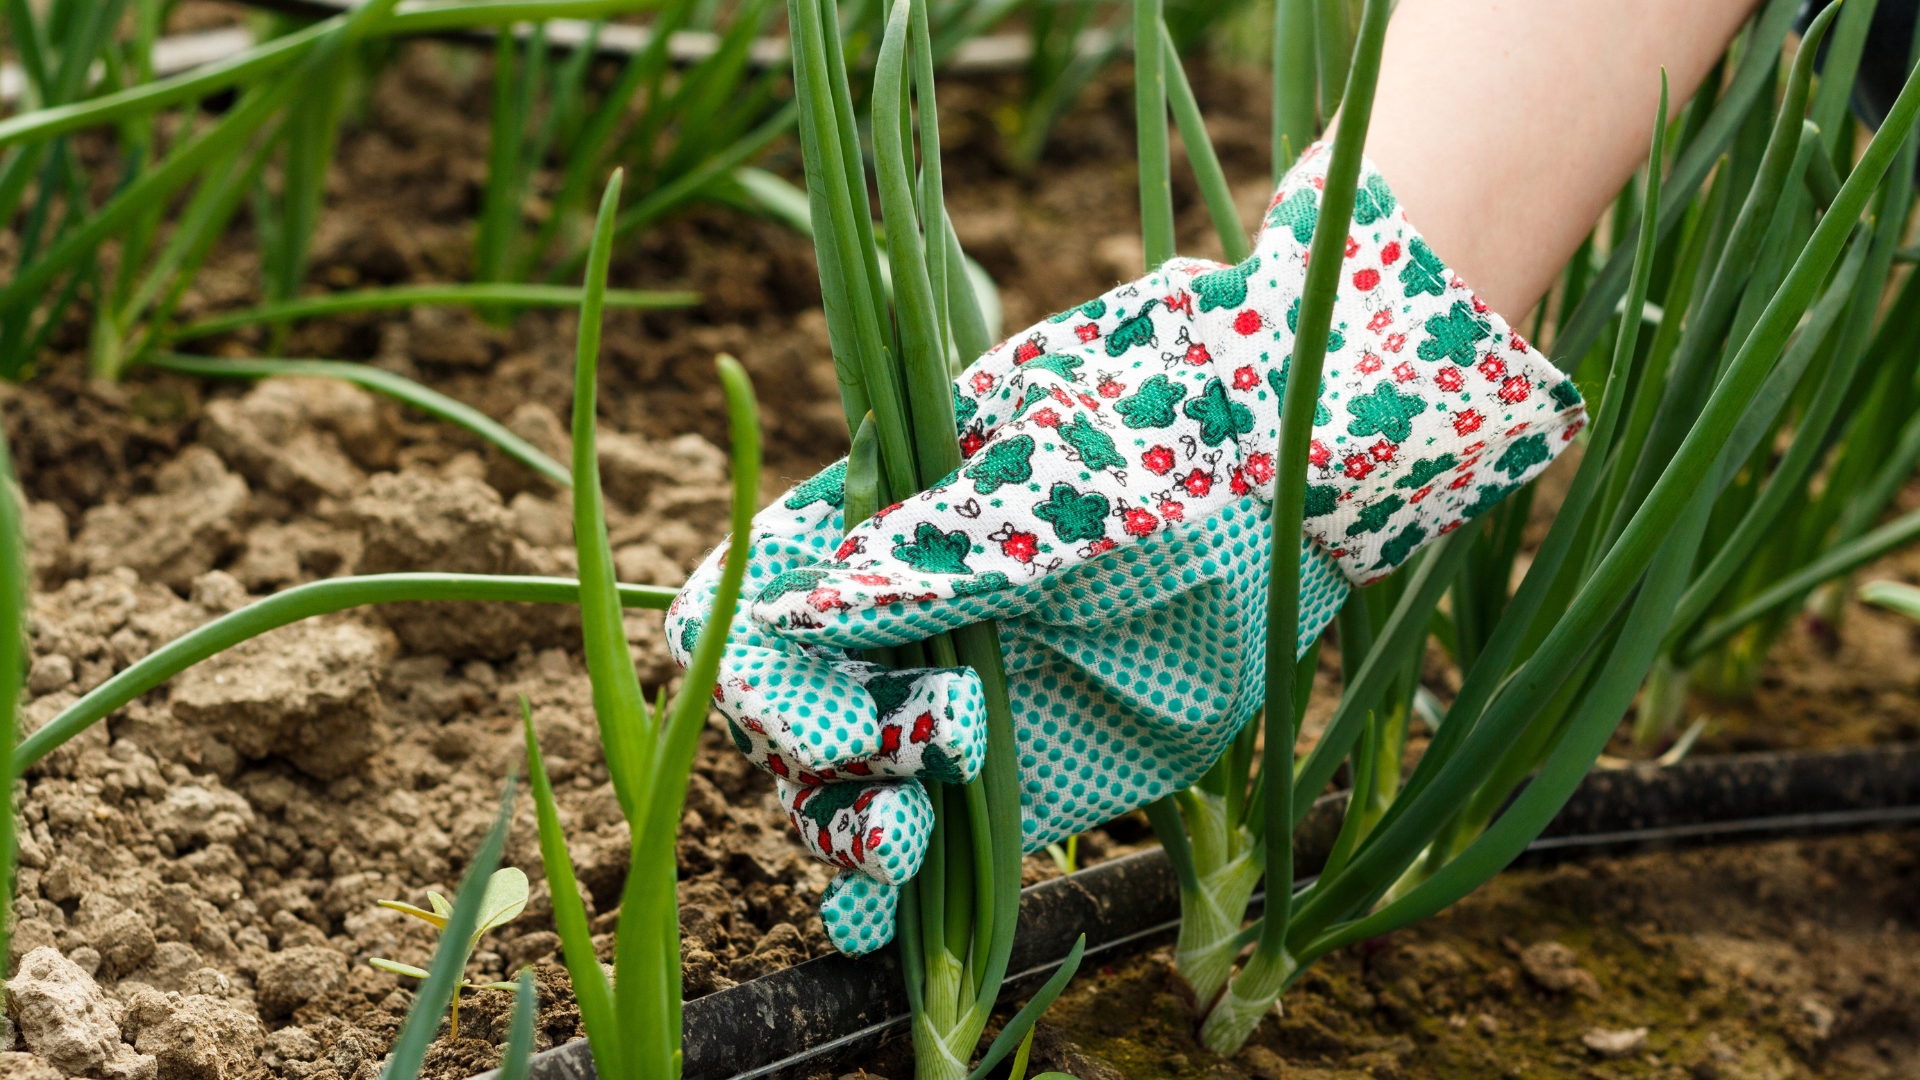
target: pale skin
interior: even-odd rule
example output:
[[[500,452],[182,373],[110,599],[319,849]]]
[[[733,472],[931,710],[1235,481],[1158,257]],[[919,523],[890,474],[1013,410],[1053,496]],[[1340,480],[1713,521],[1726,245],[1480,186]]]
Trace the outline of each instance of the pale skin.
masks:
[[[1620,188],[1647,157],[1665,66],[1673,111],[1679,111],[1756,5],[1754,0],[1400,0],[1389,24],[1366,150],[1437,254],[1496,311],[1517,319],[1535,305]]]

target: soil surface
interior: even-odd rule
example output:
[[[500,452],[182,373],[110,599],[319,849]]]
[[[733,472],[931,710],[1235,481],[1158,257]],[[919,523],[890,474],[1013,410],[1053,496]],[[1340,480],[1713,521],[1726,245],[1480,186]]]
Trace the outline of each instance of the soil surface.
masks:
[[[1284,998],[1285,1014],[1265,1020],[1246,1049],[1226,1061],[1197,1045],[1194,1008],[1165,951],[1081,975],[1049,1012],[1034,1050],[1035,1068],[1061,1068],[1084,1080],[1159,1077],[1183,1080],[1390,1080],[1396,1078],[1646,1077],[1679,1080],[1909,1077],[1920,1062],[1920,933],[1916,927],[1920,856],[1910,837],[1879,836],[1600,861],[1548,870],[1507,873],[1437,918],[1324,959]],[[869,1064],[871,1078],[911,1076],[902,1062],[881,1056]]]
[[[423,965],[435,944],[430,929],[373,903],[451,891],[521,757],[517,701],[531,701],[604,957],[626,860],[627,834],[602,763],[574,615],[563,607],[393,605],[298,623],[194,668],[58,750],[26,775],[8,1027],[0,1028],[0,1072],[143,1080],[372,1080],[411,1000],[411,981],[369,967],[372,956]],[[1914,985],[1913,839],[1879,837],[1509,875],[1440,920],[1325,961],[1244,1056],[1216,1063],[1192,1046],[1187,1008],[1154,957],[1083,977],[1055,1012],[1037,1058],[1081,1076],[1550,1075],[1911,1075],[1920,1028]],[[238,385],[138,371],[117,387],[85,379],[86,311],[76,311],[29,383],[0,391],[27,506],[35,581],[27,731],[165,641],[264,594],[326,576],[408,570],[569,575],[574,565],[566,494],[463,434],[351,387],[312,379]],[[615,260],[617,286],[697,288],[704,301],[688,312],[609,312],[604,340],[601,457],[621,578],[672,587],[721,536],[727,511],[724,414],[711,360],[725,350],[746,364],[764,405],[769,498],[842,453],[845,439],[808,242],[775,223],[703,207],[656,227]],[[1000,284],[1008,327],[1022,326],[1140,272],[1128,84],[1108,78],[1065,120],[1034,175],[1008,170],[994,116],[1016,83],[949,80],[942,87],[950,203],[961,240]],[[315,245],[312,289],[465,279],[486,157],[487,67],[454,45],[406,46],[372,83],[341,140]],[[690,998],[802,961],[828,948],[813,907],[830,871],[804,857],[764,776],[746,766],[715,727],[700,747],[679,846],[685,989]],[[502,329],[460,311],[425,310],[300,323],[284,354],[363,360],[470,402],[565,461],[573,316],[531,312]],[[1914,738],[1920,717],[1920,642],[1905,621],[1853,605],[1837,626],[1791,630],[1749,705],[1695,704],[1719,718],[1702,749],[1851,745]],[[540,1047],[580,1036],[553,930],[529,804],[520,802],[506,857],[537,882],[526,914],[482,941],[469,975],[494,980],[532,963],[541,977]],[[1259,82],[1201,66],[1195,81],[1247,222],[1268,195]],[[435,1044],[427,1074],[448,1080],[494,1065],[505,1027],[505,994],[482,990],[463,1005],[460,1037]],[[244,225],[219,246],[182,308],[188,319],[257,302],[258,255]],[[658,613],[633,612],[626,623],[643,684],[654,690],[674,679]],[[1219,253],[1189,179],[1175,177],[1184,251]],[[1082,840],[1083,862],[1129,850],[1142,831],[1135,822]],[[1581,1037],[1644,1026],[1648,1041],[1604,1062]],[[258,355],[266,337],[246,332],[196,344],[215,355]],[[797,150],[781,146],[762,163],[797,177]],[[1920,558],[1865,573],[1920,581]],[[179,17],[216,25],[221,5],[193,3]],[[1315,692],[1322,715],[1339,689],[1329,669]],[[1058,872],[1043,855],[1026,863],[1033,880]]]

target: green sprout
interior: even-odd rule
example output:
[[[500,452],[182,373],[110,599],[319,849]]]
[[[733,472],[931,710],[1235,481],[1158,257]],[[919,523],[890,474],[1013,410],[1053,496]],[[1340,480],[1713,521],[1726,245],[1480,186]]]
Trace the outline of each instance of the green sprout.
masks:
[[[510,922],[521,914],[528,902],[529,888],[527,876],[519,868],[503,867],[493,872],[487,882],[475,928],[468,939],[461,963],[462,971],[482,936]],[[396,900],[378,900],[377,905],[418,919],[444,932],[455,906],[436,891],[427,893],[432,911]],[[477,984],[463,979],[453,987],[449,1041],[458,1039],[460,998],[463,989],[482,989],[517,990],[514,982],[493,982]],[[431,973],[418,967],[382,958],[372,958],[367,962],[376,969],[423,980]]]
[[[1858,596],[1861,601],[1895,612],[1920,623],[1920,589],[1905,583],[1890,581],[1873,581],[1858,589]]]
[[[435,896],[436,907],[444,907],[446,924],[429,969],[419,973],[424,979],[390,1050],[381,1080],[416,1080],[426,1054],[437,1030],[440,1012],[451,1004],[456,1008],[471,943],[482,931],[474,929],[485,924],[482,912],[492,907],[487,902],[511,822],[515,786],[510,775],[504,786],[493,825],[471,857],[452,905]],[[523,973],[516,990],[516,1000],[501,1069],[503,1080],[523,1080],[532,1042],[532,1017],[537,1003],[529,973]]]
[[[1045,849],[1063,875],[1073,874],[1079,867],[1077,852],[1079,835],[1075,834],[1062,842],[1048,843]]]
[[[1037,1029],[1037,1025],[1028,1029],[1015,1054],[1008,1080],[1027,1080],[1027,1071],[1029,1058]],[[1034,1076],[1031,1080],[1074,1080],[1069,1074],[1057,1071],[1050,1071]]]

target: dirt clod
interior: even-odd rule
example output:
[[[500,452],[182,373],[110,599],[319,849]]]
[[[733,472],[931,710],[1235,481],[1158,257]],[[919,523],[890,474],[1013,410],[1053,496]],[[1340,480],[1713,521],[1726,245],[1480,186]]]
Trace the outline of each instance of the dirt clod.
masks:
[[[221,788],[187,783],[167,788],[164,800],[149,810],[148,820],[155,831],[167,837],[177,850],[187,850],[213,843],[230,844],[238,840],[254,826],[255,818],[251,805],[236,793]],[[197,913],[187,906],[175,916],[186,926],[197,925]],[[168,893],[169,900],[179,894]]]
[[[572,555],[532,546],[519,537],[515,516],[492,487],[474,477],[437,478],[419,472],[377,474],[351,506],[360,528],[360,573],[427,571],[474,574],[571,575]],[[550,648],[578,640],[578,609],[569,605],[492,603],[474,604],[405,603],[381,605],[378,614],[411,652],[461,658],[505,659],[525,647]]]
[[[352,507],[360,522],[364,546],[361,567],[365,572],[432,571],[487,574],[506,572],[513,561],[513,522],[498,493],[481,481],[466,476],[443,480],[422,473],[409,472],[378,475]]]
[[[323,622],[307,621],[288,626],[244,643],[186,671],[174,681],[170,701],[174,717],[222,741],[248,761],[279,754],[310,775],[326,780],[341,776],[367,759],[388,737],[381,718],[379,682],[395,646],[387,634],[352,621]]]
[[[193,578],[215,567],[239,546],[249,501],[249,487],[241,477],[229,472],[212,450],[192,445],[155,474],[155,493],[89,509],[73,546],[75,562],[86,572],[99,573],[125,566],[144,579],[158,582],[185,594]]]
[[[1236,1060],[1254,1080],[1286,1080],[1288,1074],[1285,1061],[1268,1048],[1255,1044],[1247,1047],[1238,1055]]]
[[[26,954],[15,977],[6,984],[11,1009],[24,1041],[33,1053],[66,1075],[96,1077],[119,1075],[133,1078],[153,1072],[153,1058],[135,1061],[135,1051],[122,1043],[119,1022],[122,1007],[107,996],[86,972],[53,949],[43,947]]]
[[[130,1025],[137,1033],[135,1045],[138,1052],[155,1056],[159,1080],[233,1080],[246,1074],[255,1064],[266,1044],[266,1032],[249,1003],[206,994],[162,993],[150,990],[137,992],[128,1007]]]
[[[26,687],[29,693],[40,695],[50,694],[65,687],[72,682],[75,674],[72,662],[68,657],[55,653],[36,658],[27,678]]]
[[[1644,1052],[1648,1045],[1648,1029],[1643,1026],[1629,1029],[1613,1030],[1595,1027],[1582,1035],[1581,1042],[1594,1056],[1604,1059],[1615,1059],[1627,1057]]]
[[[1599,997],[1600,991],[1599,984],[1592,974],[1578,965],[1576,955],[1570,948],[1556,941],[1542,941],[1528,947],[1521,954],[1522,967],[1529,979],[1543,989],[1558,993],[1573,993],[1589,997]]]
[[[1107,1060],[1084,1050],[1057,1028],[1043,1022],[1036,1024],[1029,1060],[1029,1075],[1047,1071],[1064,1072],[1081,1080],[1128,1080],[1128,1075]]]
[[[68,571],[70,538],[67,517],[57,504],[49,502],[33,502],[26,504],[21,526],[27,543],[29,564],[35,582],[42,588],[55,587]]]
[[[40,1057],[31,1052],[0,1051],[0,1076],[10,1080],[63,1080],[64,1074]]]
[[[726,458],[722,452],[697,434],[687,434],[665,442],[655,442],[616,433],[600,437],[598,443],[603,487],[608,498],[620,506],[636,511],[647,507],[657,491],[668,500],[674,498],[666,489],[691,488],[693,499],[710,498],[726,479]]]
[[[390,458],[393,436],[384,430],[377,405],[371,394],[350,384],[328,379],[268,379],[242,398],[210,401],[200,428],[201,440],[253,485],[308,504],[324,496],[338,499],[350,496],[366,479],[354,456],[374,462]]]
[[[337,951],[322,945],[305,945],[287,949],[274,955],[259,968],[256,991],[262,1013],[269,1017],[284,1016],[314,998],[341,988],[347,981],[347,959]]]
[[[736,982],[745,981],[773,971],[784,969],[802,961],[807,958],[807,948],[799,930],[791,923],[782,922],[769,929],[751,953],[733,962],[727,974]]]
[[[92,939],[101,961],[100,966],[107,976],[117,979],[136,970],[155,954],[158,942],[147,920],[135,911],[121,911],[94,924],[92,928]]]

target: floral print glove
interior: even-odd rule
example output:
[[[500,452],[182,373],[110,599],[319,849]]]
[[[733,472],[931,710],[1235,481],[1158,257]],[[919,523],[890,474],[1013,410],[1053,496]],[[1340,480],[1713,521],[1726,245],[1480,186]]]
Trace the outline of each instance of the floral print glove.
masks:
[[[1284,178],[1253,256],[1234,268],[1183,258],[1007,340],[962,374],[955,391],[965,463],[957,473],[842,535],[843,463],[809,480],[756,518],[744,609],[736,616],[716,700],[743,752],[774,775],[788,814],[815,855],[844,868],[822,902],[828,933],[844,952],[867,952],[891,938],[897,886],[917,872],[933,817],[918,775],[953,782],[974,777],[984,757],[984,699],[971,670],[882,671],[846,650],[911,642],[976,621],[998,619],[1015,715],[1027,850],[1081,831],[1187,785],[1202,774],[1260,706],[1277,421],[1329,152],[1317,143]],[[1315,640],[1354,584],[1387,575],[1422,546],[1491,508],[1546,467],[1586,421],[1575,387],[1451,274],[1408,223],[1382,176],[1366,166],[1348,235],[1307,474],[1299,650]],[[669,636],[684,666],[723,555],[716,551],[695,574],[669,614]]]

